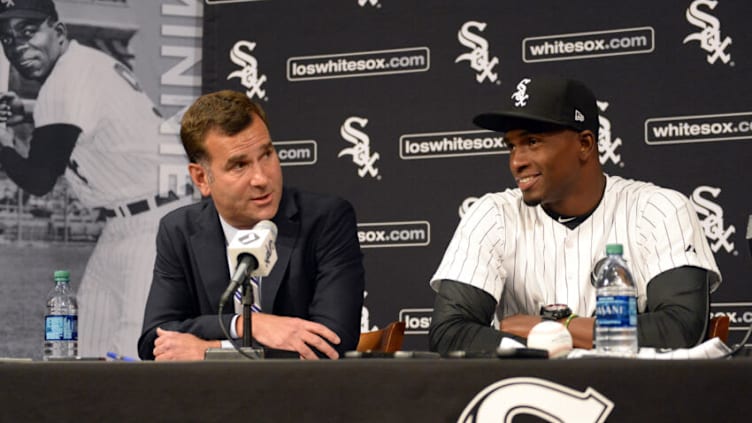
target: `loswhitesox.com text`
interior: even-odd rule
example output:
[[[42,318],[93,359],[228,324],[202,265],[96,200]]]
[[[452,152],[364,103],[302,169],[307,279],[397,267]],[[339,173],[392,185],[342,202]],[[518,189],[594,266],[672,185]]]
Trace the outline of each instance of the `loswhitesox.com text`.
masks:
[[[467,131],[465,132],[427,133],[419,134],[408,134],[400,136],[400,158],[405,159],[417,159],[477,155],[482,154],[500,154],[509,153],[502,136],[486,131]]]
[[[289,81],[333,78],[354,77],[395,73],[418,72],[427,71],[430,66],[430,55],[427,47],[359,52],[325,55],[298,57],[288,58],[287,75]]]

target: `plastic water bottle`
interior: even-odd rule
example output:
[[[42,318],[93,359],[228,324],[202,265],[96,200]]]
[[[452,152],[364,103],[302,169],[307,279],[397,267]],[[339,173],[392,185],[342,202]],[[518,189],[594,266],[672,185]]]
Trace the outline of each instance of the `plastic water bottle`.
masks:
[[[638,352],[636,288],[631,274],[622,256],[623,248],[621,244],[609,244],[606,248],[607,257],[598,274],[596,282],[596,318],[595,345],[598,353],[626,356],[634,356]]]
[[[52,358],[74,358],[78,355],[77,344],[77,303],[75,294],[70,285],[70,273],[66,270],[59,270],[54,272],[55,287],[49,293],[47,297],[45,323],[45,337],[43,355],[44,360]]]

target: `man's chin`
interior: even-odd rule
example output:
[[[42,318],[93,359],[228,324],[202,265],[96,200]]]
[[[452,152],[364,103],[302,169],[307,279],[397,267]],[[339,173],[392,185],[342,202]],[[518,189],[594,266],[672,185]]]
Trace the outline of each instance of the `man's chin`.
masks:
[[[40,80],[41,71],[31,70],[27,70],[25,71],[19,71],[19,74],[25,79],[29,80],[36,81]]]
[[[523,201],[525,205],[532,207],[539,206],[537,205],[541,204],[541,200],[538,198],[530,198],[523,196]]]

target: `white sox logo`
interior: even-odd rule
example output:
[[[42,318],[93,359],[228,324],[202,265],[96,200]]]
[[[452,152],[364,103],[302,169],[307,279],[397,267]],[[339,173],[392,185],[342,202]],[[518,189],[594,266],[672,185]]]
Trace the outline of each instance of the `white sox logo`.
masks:
[[[347,155],[352,155],[354,164],[359,166],[358,173],[361,178],[368,174],[372,177],[376,177],[380,179],[377,168],[374,167],[375,162],[379,159],[379,154],[375,153],[371,154],[369,136],[363,132],[353,127],[355,123],[363,129],[368,123],[368,119],[357,117],[349,117],[343,124],[340,129],[340,135],[347,141],[353,144],[353,146],[339,151],[338,158]]]
[[[15,2],[12,0],[0,0],[0,3],[7,8],[14,7],[15,7]]]
[[[710,194],[713,198],[717,198],[721,192],[720,188],[705,186],[699,186],[692,192],[691,201],[696,211],[701,216],[705,216],[700,220],[705,236],[712,241],[711,246],[712,251],[716,253],[723,247],[729,254],[733,251],[735,247],[734,243],[729,241],[730,236],[735,233],[735,227],[732,225],[724,229],[723,214],[723,210],[718,204],[703,197],[703,194]]]
[[[359,6],[363,7],[369,4],[372,6],[376,7],[380,7],[379,0],[358,0],[358,2]]]
[[[719,57],[723,63],[729,63],[731,56],[724,51],[732,42],[731,36],[723,38],[720,31],[720,21],[715,17],[698,9],[702,5],[706,6],[711,10],[715,9],[718,1],[714,0],[695,0],[686,11],[686,17],[689,23],[701,29],[699,32],[690,34],[683,40],[683,44],[687,44],[690,41],[698,41],[702,49],[708,52],[707,59],[707,63],[714,64]]]
[[[458,423],[472,423],[511,422],[517,416],[523,415],[534,416],[551,423],[603,423],[614,408],[613,402],[589,386],[583,393],[565,386],[542,379],[527,377],[518,377],[503,380],[492,384],[476,395],[466,407],[458,420]]]
[[[525,107],[527,104],[527,100],[529,99],[529,95],[527,93],[527,85],[532,81],[528,78],[525,78],[520,81],[516,87],[516,91],[512,94],[511,98],[515,101],[515,107]]]
[[[498,57],[493,57],[489,61],[489,52],[487,40],[480,36],[470,31],[471,28],[475,28],[482,32],[485,28],[487,23],[472,21],[467,21],[458,33],[458,39],[461,44],[473,50],[460,55],[456,58],[455,63],[466,60],[469,61],[472,69],[478,72],[476,79],[478,83],[482,83],[486,78],[491,82],[497,82],[498,74],[493,72],[493,68],[499,63]]]
[[[249,53],[255,49],[256,43],[242,40],[235,43],[230,53],[230,60],[242,68],[233,72],[228,75],[227,79],[235,78],[239,78],[241,85],[248,89],[245,94],[251,99],[255,96],[260,99],[265,99],[266,95],[266,91],[261,87],[267,80],[266,75],[259,75],[258,70],[258,63],[255,57]]]
[[[461,218],[465,218],[464,217],[472,206],[480,199],[476,197],[467,197],[462,203],[458,210],[460,219]]]
[[[621,154],[616,154],[616,150],[622,145],[622,140],[618,137],[612,140],[611,123],[605,116],[599,114],[598,118],[599,122],[599,133],[598,140],[599,158],[601,165],[603,165],[610,160],[615,164],[624,167],[624,165],[621,161]],[[609,102],[597,101],[597,105],[600,111],[605,112],[609,106]]]

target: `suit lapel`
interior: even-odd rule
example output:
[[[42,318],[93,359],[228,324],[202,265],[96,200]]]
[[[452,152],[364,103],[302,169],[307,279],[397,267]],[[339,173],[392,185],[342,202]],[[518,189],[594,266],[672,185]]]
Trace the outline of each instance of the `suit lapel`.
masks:
[[[269,275],[263,278],[261,285],[261,306],[263,311],[272,313],[276,296],[281,284],[284,279],[287,272],[292,251],[298,239],[300,231],[300,223],[298,217],[298,207],[294,195],[287,189],[285,189],[280,204],[279,211],[272,221],[277,225],[278,231],[276,242],[276,248],[278,257],[277,262]]]
[[[225,247],[226,243],[216,210],[212,201],[208,200],[196,223],[196,232],[190,237],[190,249],[196,261],[201,283],[209,303],[215,311],[218,307],[218,302],[227,286],[230,280],[229,267]],[[225,306],[225,311],[233,312],[231,299]]]

